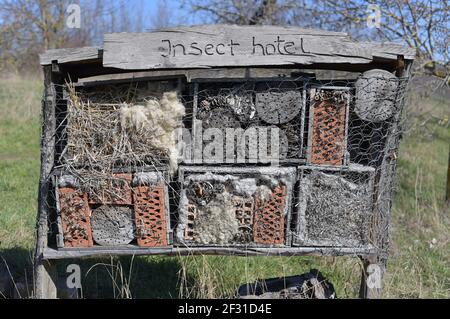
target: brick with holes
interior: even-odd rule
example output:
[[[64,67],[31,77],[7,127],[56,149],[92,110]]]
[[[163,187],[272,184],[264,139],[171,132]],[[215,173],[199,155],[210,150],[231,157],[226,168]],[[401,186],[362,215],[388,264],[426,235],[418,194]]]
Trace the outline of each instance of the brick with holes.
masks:
[[[312,164],[338,166],[347,164],[346,155],[346,148],[347,127],[349,103],[349,96],[348,88],[342,87],[322,87],[320,88],[312,88],[310,91],[310,115],[308,147],[307,156],[308,162]]]
[[[166,186],[160,175],[156,173],[143,173],[137,174],[133,180],[133,193],[134,211],[136,227],[136,236],[138,245],[144,247],[162,247],[170,245],[168,236],[170,220],[168,214],[168,194]]]
[[[68,187],[58,188],[59,205],[64,243],[64,247],[89,247],[93,246],[93,243],[90,220],[90,207],[89,209],[87,194],[73,188]]]
[[[284,213],[286,205],[286,185],[279,185],[273,190],[270,198],[266,201],[257,200],[257,208],[255,212],[253,231],[253,239],[255,243],[268,244],[284,244],[285,222]]]
[[[290,224],[290,205],[292,192],[296,174],[296,168],[280,167],[234,167],[182,166],[180,170],[179,178],[181,183],[180,200],[180,211],[176,235],[177,243],[190,246],[224,246],[228,245],[237,246],[242,245],[260,247],[288,245],[285,226]]]

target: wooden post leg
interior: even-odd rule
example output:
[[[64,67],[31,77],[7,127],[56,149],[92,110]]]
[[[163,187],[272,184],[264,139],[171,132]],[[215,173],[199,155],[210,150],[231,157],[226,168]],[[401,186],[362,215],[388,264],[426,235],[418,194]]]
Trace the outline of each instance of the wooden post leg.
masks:
[[[386,267],[384,262],[377,261],[377,257],[370,256],[372,257],[361,257],[362,262],[363,266],[360,285],[359,297],[363,299],[381,299],[382,295],[382,289],[383,279]]]
[[[50,261],[42,259],[44,249],[48,246],[49,226],[48,227],[49,219],[49,187],[51,182],[49,177],[54,165],[55,133],[55,111],[57,96],[54,79],[54,75],[52,72],[52,66],[45,66],[44,71],[45,81],[44,97],[42,105],[42,114],[41,159],[41,167],[39,183],[38,210],[36,229],[36,241],[34,261],[34,298],[57,298],[56,292],[57,274],[55,266]]]
[[[47,260],[42,260],[40,261],[36,261],[34,269],[35,277],[35,287],[34,292],[37,299],[57,299],[57,276],[56,265]]]

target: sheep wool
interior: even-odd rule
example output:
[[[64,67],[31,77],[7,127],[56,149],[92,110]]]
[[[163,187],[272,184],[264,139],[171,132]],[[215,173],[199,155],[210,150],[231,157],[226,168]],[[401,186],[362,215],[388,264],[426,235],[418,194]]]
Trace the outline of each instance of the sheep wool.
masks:
[[[120,110],[120,121],[122,128],[130,131],[134,134],[143,134],[143,138],[149,139],[152,146],[166,152],[169,160],[170,172],[175,172],[177,168],[179,154],[176,143],[176,137],[174,133],[175,129],[182,127],[182,118],[185,114],[185,107],[179,100],[176,92],[165,92],[159,101],[156,99],[149,99],[145,105],[131,105],[124,104]]]

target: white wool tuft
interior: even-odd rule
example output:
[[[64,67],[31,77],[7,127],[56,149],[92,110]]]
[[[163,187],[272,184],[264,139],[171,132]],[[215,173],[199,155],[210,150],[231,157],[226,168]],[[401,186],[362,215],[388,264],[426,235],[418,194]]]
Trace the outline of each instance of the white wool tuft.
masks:
[[[146,135],[145,138],[151,139],[151,144],[156,148],[166,151],[169,158],[170,169],[172,173],[176,171],[178,163],[178,159],[179,153],[176,146],[176,140],[174,130],[182,126],[182,116],[185,115],[185,107],[179,100],[176,92],[165,92],[159,102],[155,99],[148,100],[145,106],[141,105],[135,105],[129,106],[125,103],[120,110],[120,121],[122,129],[128,129],[137,133],[141,133],[145,130]]]
[[[141,131],[148,123],[146,107],[141,105],[135,105],[128,107],[125,103],[120,110],[121,126],[124,128],[131,128],[137,131]]]

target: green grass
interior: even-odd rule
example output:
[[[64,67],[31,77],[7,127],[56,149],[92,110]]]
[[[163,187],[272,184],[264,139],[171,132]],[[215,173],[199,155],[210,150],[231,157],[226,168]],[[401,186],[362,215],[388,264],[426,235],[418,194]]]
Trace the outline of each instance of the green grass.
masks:
[[[2,80],[0,84],[0,206],[0,245],[1,249],[18,247],[28,249],[33,246],[34,229],[37,201],[37,185],[39,173],[39,124],[40,94],[41,88],[38,81],[25,81],[17,79]]]
[[[423,129],[416,129],[402,141],[399,155],[398,180],[393,212],[391,256],[389,263],[389,272],[386,279],[386,295],[391,297],[448,298],[450,294],[450,210],[444,203],[446,187],[446,178],[450,141],[450,129],[446,128],[438,123],[434,123],[433,136],[423,135]],[[435,115],[441,118],[449,117],[449,105],[428,100],[429,106],[417,119],[419,123],[430,111]]]
[[[389,260],[384,292],[384,297],[450,298],[450,210],[444,204],[446,169],[450,136],[450,130],[432,122],[433,136],[426,136],[417,127],[406,135],[402,142],[399,157],[398,175],[391,231],[391,256]],[[231,297],[240,284],[260,278],[299,274],[318,267],[333,283],[340,298],[353,298],[357,296],[359,282],[360,266],[357,259],[340,257],[336,258],[294,257],[264,257],[191,256],[187,257],[158,257],[118,258],[112,260],[95,260],[83,261],[82,270],[84,274],[84,297],[124,297],[129,291],[133,297]],[[17,281],[23,280],[25,273],[30,274],[30,256],[33,246],[37,199],[37,187],[39,172],[39,116],[41,88],[38,80],[0,80],[0,253],[7,261]],[[449,117],[449,105],[441,102],[429,101],[421,106],[417,122],[427,114]],[[64,265],[72,261],[67,261],[60,265],[60,273],[64,274]]]

